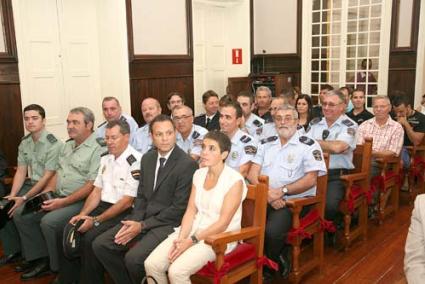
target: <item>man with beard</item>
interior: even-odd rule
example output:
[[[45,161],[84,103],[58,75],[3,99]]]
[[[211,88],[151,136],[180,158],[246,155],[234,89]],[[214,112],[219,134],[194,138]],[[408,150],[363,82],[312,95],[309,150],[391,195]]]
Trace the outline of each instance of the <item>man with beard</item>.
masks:
[[[153,145],[152,143],[152,139],[149,132],[149,127],[150,123],[157,115],[161,114],[162,109],[161,108],[159,101],[154,98],[149,97],[144,99],[141,105],[141,109],[143,117],[146,123],[144,126],[139,128],[136,133],[135,138],[134,148],[142,154],[144,154],[151,149]]]
[[[316,192],[317,177],[326,174],[326,166],[324,162],[323,155],[320,145],[312,139],[302,135],[297,131],[298,119],[298,114],[295,108],[288,105],[286,105],[277,109],[275,116],[275,124],[278,135],[271,139],[265,139],[261,140],[258,152],[254,159],[248,178],[252,184],[258,184],[258,175],[269,175],[269,183],[265,247],[265,251],[268,257],[277,262],[279,261],[279,256],[284,248],[284,242],[288,233],[292,226],[292,214],[290,209],[286,207],[285,200],[309,196],[314,196]],[[290,271],[282,271],[285,274]],[[286,255],[288,251],[283,252]]]

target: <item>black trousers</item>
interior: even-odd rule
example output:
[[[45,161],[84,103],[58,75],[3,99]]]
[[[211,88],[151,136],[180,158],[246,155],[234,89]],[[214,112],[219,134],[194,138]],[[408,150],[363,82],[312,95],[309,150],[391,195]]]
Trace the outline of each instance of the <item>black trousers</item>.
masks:
[[[292,213],[290,209],[285,207],[277,210],[272,207],[273,206],[268,205],[267,210],[267,216],[265,234],[265,252],[268,258],[278,263],[279,257],[284,248],[288,233],[292,227]],[[303,208],[301,212],[301,216],[304,216],[312,208],[309,206]]]
[[[72,259],[67,259],[64,255],[60,258],[59,281],[64,284],[79,281],[82,283],[96,283],[91,281],[90,273],[91,274],[93,270],[103,270],[102,264],[97,259],[93,252],[92,244],[96,237],[118,224],[132,211],[129,209],[112,218],[101,223],[98,227],[94,227],[82,235],[80,246],[80,258]],[[90,213],[90,216],[96,216],[101,214],[114,204],[102,202]]]
[[[340,202],[344,199],[345,195],[345,185],[340,178],[340,174],[328,174],[328,182],[326,198],[325,215],[325,219],[332,221],[336,221],[340,214],[339,210],[339,206]]]
[[[144,264],[145,260],[149,255],[165,238],[158,237],[151,231],[144,232],[135,238],[133,241],[126,245],[117,245],[114,241],[114,237],[123,225],[119,224],[97,237],[92,245],[93,250],[98,260],[100,261],[115,283],[124,284],[129,283],[140,284],[146,273],[145,272]],[[103,278],[104,270],[97,267],[88,274],[90,281],[86,283],[103,283]]]

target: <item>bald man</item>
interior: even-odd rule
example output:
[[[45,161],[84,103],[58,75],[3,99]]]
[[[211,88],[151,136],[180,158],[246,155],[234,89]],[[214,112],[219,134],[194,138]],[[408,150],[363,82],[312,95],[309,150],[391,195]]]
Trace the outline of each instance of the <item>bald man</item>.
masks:
[[[146,123],[144,126],[139,128],[136,133],[134,141],[134,148],[141,153],[144,154],[152,148],[152,141],[151,137],[149,133],[149,124],[157,115],[161,114],[162,110],[159,101],[153,98],[149,97],[143,100],[141,105],[141,109],[143,117]]]

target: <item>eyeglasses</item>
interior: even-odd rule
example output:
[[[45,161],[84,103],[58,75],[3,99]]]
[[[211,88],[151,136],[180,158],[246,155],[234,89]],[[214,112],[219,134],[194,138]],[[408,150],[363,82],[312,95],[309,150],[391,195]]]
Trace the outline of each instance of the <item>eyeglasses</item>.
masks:
[[[173,115],[173,120],[175,121],[179,121],[187,119],[191,117],[190,115],[185,115],[183,116],[178,117],[174,116]]]
[[[329,130],[325,129],[324,131],[323,129],[322,136],[322,140],[326,140],[330,133]]]

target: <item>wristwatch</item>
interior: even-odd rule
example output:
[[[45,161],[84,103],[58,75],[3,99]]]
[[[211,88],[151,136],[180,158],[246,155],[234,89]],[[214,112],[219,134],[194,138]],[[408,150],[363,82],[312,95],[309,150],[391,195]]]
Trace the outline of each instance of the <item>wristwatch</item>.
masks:
[[[281,190],[284,195],[288,195],[289,190],[288,189],[286,185],[284,185]]]
[[[192,241],[193,244],[197,244],[199,241],[195,235],[194,233],[193,235],[190,236],[192,237],[190,237]]]
[[[95,223],[93,223],[95,227],[98,227],[100,225],[100,221],[98,220],[98,216],[94,216],[93,218],[93,222]]]

